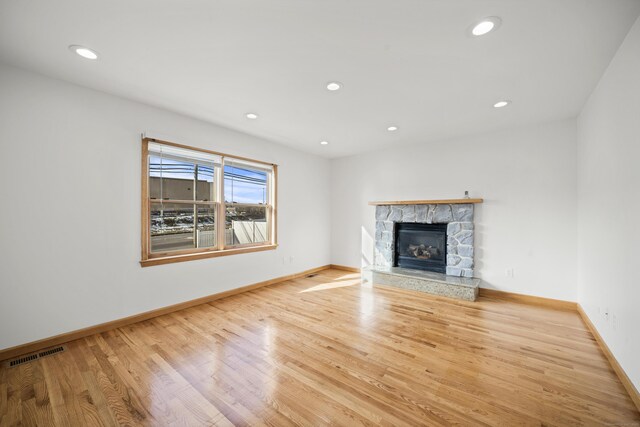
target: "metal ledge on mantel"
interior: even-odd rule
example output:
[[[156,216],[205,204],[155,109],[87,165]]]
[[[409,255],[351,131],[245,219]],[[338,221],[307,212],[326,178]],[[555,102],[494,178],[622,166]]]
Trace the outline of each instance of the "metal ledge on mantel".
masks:
[[[437,204],[474,204],[483,203],[483,198],[470,198],[468,199],[453,199],[431,200],[420,200],[398,201],[374,201],[367,203],[372,206],[383,205],[414,205]]]

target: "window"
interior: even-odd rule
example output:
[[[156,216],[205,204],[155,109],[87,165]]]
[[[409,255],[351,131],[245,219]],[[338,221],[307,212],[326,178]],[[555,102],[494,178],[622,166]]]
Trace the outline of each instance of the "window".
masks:
[[[275,177],[276,166],[268,163],[235,157],[158,140],[145,138],[143,142],[142,235],[142,266],[271,249],[276,249]]]

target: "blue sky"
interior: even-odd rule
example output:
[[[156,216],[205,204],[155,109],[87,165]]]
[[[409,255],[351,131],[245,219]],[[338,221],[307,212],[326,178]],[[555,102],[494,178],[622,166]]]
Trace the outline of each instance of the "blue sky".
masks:
[[[226,201],[234,201],[240,203],[266,203],[267,173],[248,169],[231,166],[226,165],[225,168],[225,176],[224,180],[225,198]]]

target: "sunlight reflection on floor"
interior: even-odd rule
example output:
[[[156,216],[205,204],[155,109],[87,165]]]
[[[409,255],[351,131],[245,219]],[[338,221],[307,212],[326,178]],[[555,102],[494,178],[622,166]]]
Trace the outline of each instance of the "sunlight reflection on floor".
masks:
[[[360,279],[361,277],[361,273],[357,272],[359,273],[345,273],[345,274],[334,279],[333,278],[334,281],[338,280],[353,279]]]
[[[371,289],[363,288],[360,293],[359,306],[360,320],[362,324],[367,324],[369,321],[371,316],[373,316],[375,311],[377,299]]]
[[[301,293],[320,291],[339,288],[357,285],[361,284],[360,283],[359,275],[349,275],[343,276],[337,280],[333,280],[329,282],[319,284],[298,292]],[[359,278],[352,279],[340,280],[346,277],[350,276],[356,276]]]

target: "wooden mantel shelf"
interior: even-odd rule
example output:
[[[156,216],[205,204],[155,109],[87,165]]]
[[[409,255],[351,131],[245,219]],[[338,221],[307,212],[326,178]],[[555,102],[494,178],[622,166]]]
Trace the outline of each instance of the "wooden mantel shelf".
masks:
[[[368,204],[373,206],[382,205],[413,205],[436,204],[472,204],[483,203],[483,198],[470,198],[468,199],[453,199],[431,200],[420,200],[398,201],[377,201],[369,202]]]

